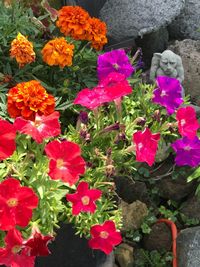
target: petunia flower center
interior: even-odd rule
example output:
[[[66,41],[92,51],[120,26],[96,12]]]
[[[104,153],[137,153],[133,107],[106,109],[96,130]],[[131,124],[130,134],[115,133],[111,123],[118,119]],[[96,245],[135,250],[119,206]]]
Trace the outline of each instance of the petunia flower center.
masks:
[[[34,123],[34,125],[37,129],[42,123],[41,120],[37,120],[37,118]]]
[[[186,122],[185,119],[181,119],[180,123],[182,127],[183,126],[187,123]]]
[[[19,251],[20,253],[21,247],[20,245],[15,245],[17,246],[12,247],[12,252],[13,254],[17,254]]]
[[[57,159],[56,163],[56,167],[60,169],[61,168],[64,166],[64,162],[63,159]]]
[[[114,63],[113,66],[117,71],[119,69],[119,65],[116,63]]]
[[[84,205],[88,205],[90,201],[90,198],[87,196],[85,196],[81,198],[82,204]]]
[[[16,207],[18,204],[18,200],[15,198],[10,198],[7,202],[8,206],[11,207]]]
[[[186,151],[190,151],[191,149],[192,148],[188,145],[184,147],[185,152]]]
[[[110,234],[106,231],[101,231],[100,233],[100,237],[104,239],[107,239],[109,235]]]
[[[167,95],[166,91],[162,90],[161,95],[161,97],[166,96],[167,96]]]
[[[138,143],[138,150],[141,150],[143,146],[143,144],[142,143]]]

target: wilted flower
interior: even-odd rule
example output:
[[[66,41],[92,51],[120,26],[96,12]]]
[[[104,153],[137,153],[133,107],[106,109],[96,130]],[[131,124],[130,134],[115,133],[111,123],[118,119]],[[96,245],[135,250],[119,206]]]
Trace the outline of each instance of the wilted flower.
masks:
[[[133,142],[135,143],[136,147],[136,161],[143,162],[147,162],[149,166],[152,166],[155,160],[156,151],[157,151],[158,144],[160,137],[160,133],[152,134],[149,128],[145,128],[145,130],[143,131],[137,131],[137,132],[133,134]]]
[[[88,113],[84,111],[80,111],[79,116],[80,122],[84,124],[87,124],[89,120],[88,115]]]
[[[53,240],[53,236],[49,235],[44,236],[44,235],[40,233],[39,229],[33,228],[33,231],[31,237],[25,242],[24,243],[25,246],[27,251],[30,256],[46,256],[50,254],[50,252],[47,246],[49,245],[47,244]]]
[[[99,225],[100,224],[94,225],[92,226],[90,232],[92,237],[91,238],[89,241],[89,246],[93,249],[97,249],[101,250],[106,254],[110,254],[112,251],[114,246],[115,246],[121,243],[122,239],[120,232],[117,231],[115,225],[115,224],[113,221],[109,220],[110,221],[105,221],[103,224]]]
[[[21,186],[19,181],[13,178],[8,178],[0,183],[0,211],[1,209],[0,218],[0,230],[9,230],[13,228],[17,225],[21,227],[26,227],[31,219],[32,217],[32,210],[38,206],[38,197],[31,188],[25,186]]]
[[[178,80],[174,78],[164,76],[160,76],[156,79],[158,87],[153,92],[154,96],[152,100],[153,102],[157,103],[166,108],[169,115],[170,115],[183,103],[182,94],[182,88],[180,83],[179,80]]]
[[[24,36],[20,33],[18,33],[17,38],[13,40],[11,44],[10,55],[13,59],[14,57],[21,68],[22,67],[27,64],[32,62],[35,61],[35,53],[33,49],[33,44]]]
[[[5,238],[4,237],[5,243],[6,248],[0,248],[0,265],[4,265],[8,267],[19,267],[23,266],[30,267],[34,267],[34,265],[35,257],[28,255],[27,254],[26,248],[24,248],[24,241],[23,239],[20,231],[16,229],[12,229],[7,232],[7,234]]]
[[[39,82],[35,80],[31,80],[31,81],[19,83],[14,87],[9,90],[8,94],[8,98],[7,107],[9,115],[13,118],[15,118],[21,116],[26,119],[34,120],[35,118],[35,114],[37,113],[40,115],[48,115],[54,112],[55,102],[55,100],[53,96],[48,94],[43,86]]]
[[[178,122],[178,129],[180,134],[189,138],[189,139],[193,139],[196,135],[197,131],[200,127],[200,125],[196,117],[196,113],[193,107],[188,106],[188,107],[181,108],[177,110],[176,117],[176,118]]]
[[[95,201],[100,198],[102,193],[100,190],[96,189],[89,189],[89,185],[87,182],[83,181],[79,183],[76,193],[72,194],[68,194],[66,195],[66,199],[71,202],[72,202],[72,213],[73,215],[77,215],[81,212],[87,212],[94,213],[96,209],[96,206]]]
[[[59,116],[60,116],[59,112],[55,111],[49,115],[45,116],[44,115],[40,116],[36,113],[35,119],[34,121],[26,120],[21,117],[16,118],[14,123],[15,129],[21,133],[29,135],[38,143],[42,143],[45,138],[49,138],[51,137],[58,136],[61,132],[59,120]]]
[[[87,39],[87,33],[90,27],[89,20],[89,15],[87,11],[86,11],[82,8],[78,6],[63,6],[59,11],[58,15],[58,19],[56,23],[56,24],[60,29],[60,30],[64,35],[68,36],[68,35],[73,37],[74,39],[79,40],[83,40]]]
[[[184,138],[177,140],[171,144],[172,148],[175,150],[176,154],[175,163],[179,166],[183,166],[188,165],[192,167],[197,167],[200,163],[200,141],[198,137],[194,137],[194,139],[189,139],[188,137],[184,137]]]
[[[56,65],[61,66],[59,67],[64,68],[66,66],[71,66],[72,64],[73,53],[74,45],[72,44],[67,43],[67,41],[62,37],[58,38],[55,38],[55,39],[48,42],[44,47],[41,52],[43,57],[44,62],[51,66]]]
[[[59,179],[63,181],[63,182],[67,182],[70,186],[74,184],[78,181],[80,175],[85,173],[85,162],[83,158],[81,156],[81,151],[79,146],[75,143],[67,141],[64,141],[60,142],[56,140],[53,141],[48,143],[45,147],[45,151],[50,161],[49,164],[49,175],[53,180],[57,180]]]
[[[130,77],[134,70],[134,68],[131,64],[128,57],[123,49],[117,49],[119,50],[114,50],[103,54],[98,56],[97,67],[98,76],[100,80],[106,78],[110,73],[115,72],[125,75],[125,78]]]
[[[89,18],[89,22],[90,26],[88,32],[88,39],[91,43],[92,47],[96,49],[97,50],[102,50],[103,46],[107,43],[106,32],[107,34],[107,28],[105,23],[99,19],[97,18]]]
[[[16,136],[16,131],[13,125],[7,121],[0,118],[0,160],[3,160],[11,156],[14,152],[16,148],[15,138]]]

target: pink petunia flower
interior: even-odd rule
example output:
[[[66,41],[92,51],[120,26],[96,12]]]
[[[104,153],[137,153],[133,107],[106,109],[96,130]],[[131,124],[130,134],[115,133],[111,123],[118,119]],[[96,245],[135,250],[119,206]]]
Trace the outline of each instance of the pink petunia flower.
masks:
[[[11,156],[14,152],[16,148],[15,138],[16,136],[16,131],[13,125],[7,121],[0,118],[0,160],[3,160]]]
[[[96,88],[90,89],[86,88],[80,91],[75,99],[73,103],[75,104],[79,104],[91,110],[93,110],[100,106],[101,105],[106,102],[109,102],[110,100],[105,91],[103,90],[99,90],[99,89],[97,86]]]
[[[38,197],[31,188],[25,186],[21,186],[19,181],[13,178],[8,178],[0,183],[0,230],[9,230],[13,228],[17,225],[21,227],[26,227],[31,219],[32,217],[32,210],[38,207]]]
[[[198,121],[196,117],[196,113],[193,107],[187,106],[189,107],[184,107],[177,110],[176,118],[178,122],[178,129],[180,134],[189,138],[189,139],[193,139],[195,137],[200,126]]]
[[[156,150],[157,152],[158,143],[160,139],[160,133],[152,134],[149,128],[145,128],[145,130],[143,131],[137,131],[137,132],[133,134],[133,142],[135,143],[136,147],[136,160],[140,162],[148,162],[146,163],[150,166],[152,166],[155,160]]]
[[[42,143],[45,138],[49,138],[51,137],[58,136],[61,132],[59,120],[59,116],[60,116],[59,112],[54,112],[49,115],[45,116],[44,115],[40,116],[41,115],[36,114],[35,119],[34,121],[28,120],[23,119],[25,118],[19,117],[16,118],[14,123],[14,127],[21,133],[29,135],[38,143]]]
[[[68,141],[64,141],[60,142],[56,140],[55,140],[51,142],[50,142],[45,146],[45,150],[46,154],[50,160],[49,165],[49,175],[53,180],[57,180],[59,179],[65,182],[69,183],[70,186],[74,184],[78,181],[80,175],[85,173],[85,165],[86,165],[84,160],[81,156],[81,151],[79,146],[75,143]]]
[[[34,267],[34,265],[35,257],[28,255],[27,256],[26,249],[24,246],[24,241],[21,235],[21,232],[16,229],[13,229],[8,231],[6,236],[4,240],[5,240],[5,243],[6,247],[4,248],[0,248],[0,265],[4,265],[8,267],[24,267],[22,266],[29,267]]]
[[[114,222],[110,220],[106,221],[100,225],[96,225],[92,226],[90,232],[92,237],[91,238],[89,241],[89,246],[93,249],[97,249],[101,250],[106,254],[110,254],[112,251],[114,246],[115,246],[121,243],[122,239],[120,232],[116,230],[116,228]]]
[[[100,82],[97,88],[99,88],[99,90],[104,89],[107,96],[110,102],[114,100],[118,99],[124,96],[132,93],[132,89],[127,80],[126,79],[125,75],[116,72],[112,72],[104,79]]]
[[[77,215],[81,212],[89,212],[94,213],[96,209],[96,206],[95,201],[100,198],[102,193],[100,190],[96,189],[88,189],[89,186],[87,182],[81,181],[83,182],[80,182],[77,188],[77,192],[73,194],[68,194],[66,195],[66,199],[71,202],[72,202],[73,206],[72,207],[72,213],[73,215]]]

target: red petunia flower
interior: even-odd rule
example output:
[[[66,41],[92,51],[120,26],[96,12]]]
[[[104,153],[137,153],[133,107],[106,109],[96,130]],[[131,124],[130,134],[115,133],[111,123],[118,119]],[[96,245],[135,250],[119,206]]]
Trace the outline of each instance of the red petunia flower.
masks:
[[[92,226],[90,232],[92,237],[89,241],[89,246],[93,249],[99,249],[103,251],[104,253],[109,254],[112,252],[114,246],[115,246],[121,243],[122,239],[120,232],[116,230],[116,228],[114,222],[109,220],[110,221],[105,221],[104,224],[100,225],[96,225]]]
[[[0,230],[9,230],[13,228],[17,225],[23,227],[27,226],[32,217],[32,210],[38,206],[38,197],[31,188],[25,186],[21,186],[19,181],[13,178],[8,178],[0,183]]]
[[[72,214],[74,215],[78,215],[81,211],[88,212],[94,213],[96,209],[96,206],[95,201],[100,198],[102,193],[100,190],[96,189],[88,189],[89,186],[87,182],[81,181],[83,182],[80,182],[77,188],[77,192],[73,194],[68,194],[66,195],[66,199],[71,202],[72,202],[73,206],[72,207]]]
[[[177,110],[176,118],[178,122],[178,129],[180,134],[189,138],[190,139],[194,139],[195,135],[196,137],[197,130],[198,130],[200,126],[198,121],[196,117],[196,113],[193,107],[187,106],[189,107],[183,107]]]
[[[27,255],[26,253],[26,249],[24,249],[23,239],[20,232],[16,229],[11,229],[13,230],[9,230],[5,238],[5,243],[6,247],[4,248],[0,248],[0,265],[4,265],[8,267],[34,267],[34,265],[35,257]]]
[[[13,125],[7,121],[0,119],[0,160],[3,160],[11,156],[14,152],[16,148],[15,139],[16,135],[16,131]]]
[[[46,256],[50,254],[50,252],[47,246],[50,241],[54,239],[53,236],[48,235],[46,236],[42,235],[38,229],[35,228],[34,227],[32,236],[25,242],[25,244],[27,248],[28,254],[31,256]]]
[[[154,162],[157,149],[158,145],[158,141],[160,140],[160,133],[152,134],[149,128],[145,128],[145,130],[143,131],[137,131],[137,132],[133,134],[133,142],[135,143],[136,147],[136,160],[140,162],[147,162],[149,166],[153,166],[152,165]]]
[[[53,112],[53,113],[47,116],[41,115],[43,116],[39,116],[37,113],[34,121],[26,120],[25,119],[21,117],[17,117],[15,120],[14,125],[16,129],[17,130],[21,133],[30,135],[37,143],[42,143],[45,138],[53,137],[58,135],[61,133],[59,119],[59,112]]]
[[[79,176],[85,172],[85,162],[83,158],[81,156],[81,151],[79,146],[75,143],[67,141],[64,141],[60,142],[56,140],[54,140],[46,145],[45,147],[45,151],[47,155],[50,160],[49,165],[49,175],[52,179],[57,180],[59,179],[65,182],[69,183],[70,186],[76,183],[79,178]]]

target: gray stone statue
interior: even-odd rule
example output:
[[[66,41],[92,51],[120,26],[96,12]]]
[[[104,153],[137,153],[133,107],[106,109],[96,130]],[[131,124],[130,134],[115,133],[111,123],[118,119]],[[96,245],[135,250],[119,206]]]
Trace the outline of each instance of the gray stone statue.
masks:
[[[178,79],[181,83],[183,82],[184,78],[184,71],[182,63],[181,57],[176,54],[170,50],[166,50],[162,53],[154,53],[151,64],[150,75],[150,79],[151,81],[155,81],[156,77],[161,76],[166,76]]]

